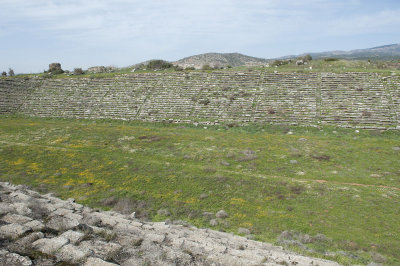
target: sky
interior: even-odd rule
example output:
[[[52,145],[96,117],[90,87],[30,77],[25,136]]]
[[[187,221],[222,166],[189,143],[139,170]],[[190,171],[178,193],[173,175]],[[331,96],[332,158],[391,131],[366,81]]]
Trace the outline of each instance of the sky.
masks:
[[[357,0],[232,0],[203,0],[199,1],[171,0],[110,0],[0,0],[0,71],[7,71],[11,68],[17,73],[38,73],[48,69],[48,65],[53,62],[60,62],[63,69],[86,68],[97,65],[124,67],[152,59],[160,59],[174,61],[188,56],[210,52],[230,53],[235,52],[262,58],[273,58],[287,55],[336,50],[347,50],[367,48],[389,44],[400,43],[400,1],[396,0],[365,1]]]

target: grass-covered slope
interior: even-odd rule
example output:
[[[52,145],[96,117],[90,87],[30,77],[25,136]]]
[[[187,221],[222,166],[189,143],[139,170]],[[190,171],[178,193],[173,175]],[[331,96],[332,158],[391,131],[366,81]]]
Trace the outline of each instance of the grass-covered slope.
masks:
[[[285,245],[297,251],[334,260],[346,264],[367,264],[371,261],[389,264],[400,264],[400,133],[396,131],[361,131],[327,127],[315,128],[305,127],[251,126],[227,128],[223,126],[203,127],[154,123],[26,118],[1,116],[0,121],[0,180],[21,184],[26,184],[43,191],[52,191],[65,198],[74,197],[79,202],[93,206],[116,209],[125,212],[136,211],[137,216],[158,220],[183,220],[200,227],[208,227],[237,233],[239,228],[249,229],[255,239]],[[229,215],[226,219],[217,219],[210,224],[210,213],[214,214],[223,208]]]

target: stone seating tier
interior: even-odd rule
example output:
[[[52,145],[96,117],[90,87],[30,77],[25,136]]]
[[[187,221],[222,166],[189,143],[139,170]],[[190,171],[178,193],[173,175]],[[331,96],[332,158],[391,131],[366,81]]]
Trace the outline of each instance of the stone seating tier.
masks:
[[[225,122],[247,123],[251,122],[264,123],[313,125],[318,124],[329,124],[348,127],[383,128],[399,128],[400,102],[400,78],[396,76],[384,77],[375,73],[269,73],[260,71],[250,72],[211,72],[126,74],[112,78],[97,78],[49,79],[33,78],[29,79],[15,78],[0,79],[0,114],[20,114],[44,117],[63,117],[95,119],[99,118],[152,121],[163,121],[214,124]]]

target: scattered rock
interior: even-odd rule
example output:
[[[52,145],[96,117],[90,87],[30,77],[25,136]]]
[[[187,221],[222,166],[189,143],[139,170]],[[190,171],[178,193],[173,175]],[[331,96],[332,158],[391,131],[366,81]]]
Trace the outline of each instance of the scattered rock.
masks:
[[[226,211],[222,210],[221,210],[217,212],[216,215],[217,218],[224,219],[228,217],[228,213]]]
[[[238,228],[238,234],[246,235],[250,235],[251,234],[250,230],[246,228],[240,228],[242,227]]]
[[[203,217],[209,220],[213,218],[211,217],[214,217],[214,213],[208,212],[203,212],[202,215]]]
[[[215,219],[211,219],[209,223],[211,226],[217,226],[219,224],[217,220]]]
[[[331,240],[328,238],[323,234],[318,234],[316,235],[313,237],[312,236],[313,241],[322,242],[327,242]]]
[[[293,164],[297,164],[299,162],[296,160],[290,160],[290,163]]]
[[[305,244],[313,242],[312,241],[312,237],[311,239],[310,235],[307,234],[303,234],[299,236],[301,243]]]
[[[221,161],[220,164],[226,166],[230,166],[230,163],[225,161]]]
[[[387,260],[384,256],[379,253],[375,252],[372,252],[371,256],[373,261],[377,263],[385,263]]]
[[[161,216],[170,216],[171,214],[169,210],[167,209],[161,209],[157,211],[157,214]]]
[[[379,178],[383,176],[379,174],[378,174],[370,174],[370,177],[377,178]]]
[[[396,146],[391,148],[395,151],[400,151],[400,147],[398,146]]]
[[[203,200],[203,199],[208,198],[208,194],[204,193],[202,193],[199,198]]]
[[[281,239],[289,240],[293,239],[293,233],[290,231],[289,231],[286,230],[282,232],[279,237]]]

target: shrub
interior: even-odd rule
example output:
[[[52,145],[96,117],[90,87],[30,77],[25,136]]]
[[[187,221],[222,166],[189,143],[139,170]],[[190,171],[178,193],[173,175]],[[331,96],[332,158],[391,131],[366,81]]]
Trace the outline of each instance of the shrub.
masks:
[[[212,68],[209,64],[205,64],[202,66],[202,70],[212,70]]]
[[[303,60],[307,61],[311,61],[312,60],[312,56],[309,54],[308,54],[304,56],[303,59]]]
[[[337,61],[340,59],[336,58],[325,58],[324,61],[326,62],[330,62]]]
[[[363,111],[362,112],[362,116],[367,117],[371,117],[372,116],[371,112],[365,110]]]
[[[183,67],[176,65],[178,66],[174,66],[175,71],[183,71],[184,70]]]
[[[206,98],[206,99],[199,100],[199,103],[204,105],[208,105],[210,102],[210,100]]]
[[[83,72],[82,68],[74,68],[74,70],[73,74],[76,75],[83,75],[84,74],[84,70]]]
[[[272,64],[272,66],[278,66],[290,64],[288,63],[291,61],[287,60],[275,60]]]
[[[9,75],[10,76],[14,76],[15,74],[13,69],[9,68],[8,76]]]
[[[7,77],[7,74],[4,70],[2,73],[2,77]]]
[[[195,67],[191,67],[193,66],[189,67],[186,67],[185,70],[195,70]]]
[[[174,66],[170,63],[166,61],[162,60],[152,60],[147,64],[147,68],[149,69],[156,70],[160,70],[167,69],[172,67]]]

